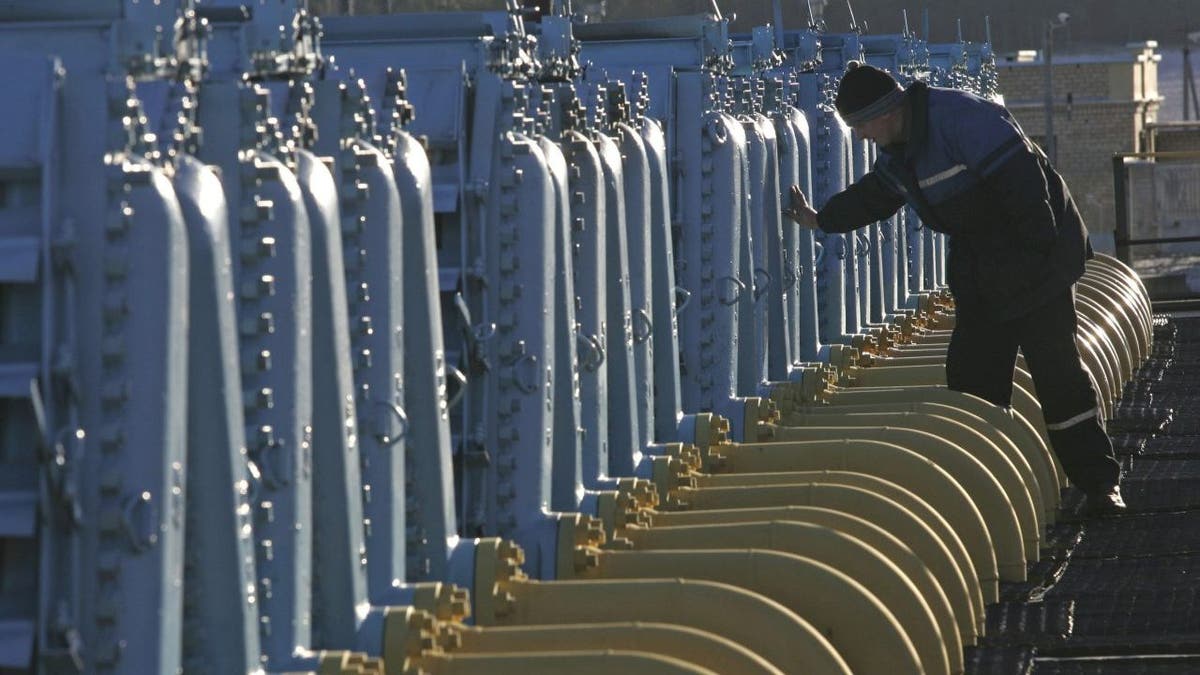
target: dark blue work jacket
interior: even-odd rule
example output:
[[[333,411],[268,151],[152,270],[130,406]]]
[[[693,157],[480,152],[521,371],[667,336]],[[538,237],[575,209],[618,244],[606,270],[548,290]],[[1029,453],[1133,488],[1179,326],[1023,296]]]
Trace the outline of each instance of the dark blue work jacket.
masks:
[[[947,278],[959,313],[997,321],[1019,317],[1073,284],[1083,273],[1085,261],[1092,256],[1087,230],[1065,183],[1003,106],[963,91],[928,86],[920,82],[908,86],[905,105],[909,107],[908,142],[881,148],[873,169],[844,191],[830,198],[817,214],[821,230],[840,234],[889,217],[906,203],[914,208],[926,227],[948,234]]]

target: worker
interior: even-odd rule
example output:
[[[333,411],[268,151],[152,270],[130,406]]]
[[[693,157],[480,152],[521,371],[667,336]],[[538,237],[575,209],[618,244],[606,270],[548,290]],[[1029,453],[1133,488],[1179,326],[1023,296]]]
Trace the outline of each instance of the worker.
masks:
[[[1101,421],[1094,384],[1082,365],[1075,340],[1077,322],[1073,288],[1093,254],[1085,225],[1063,179],[1003,106],[967,92],[913,83],[904,89],[887,71],[851,61],[838,87],[834,104],[843,120],[862,138],[876,142],[879,152],[872,170],[814,211],[799,186],[792,186],[786,215],[803,227],[842,234],[892,216],[906,204],[914,209],[925,227],[947,235],[947,278],[955,302],[956,320],[946,359],[947,386],[1005,407],[1011,404],[1013,374],[1018,348],[1023,353],[1035,385],[1053,448],[1071,482],[1085,492],[1090,515],[1112,515],[1126,509],[1119,489],[1120,467]]]

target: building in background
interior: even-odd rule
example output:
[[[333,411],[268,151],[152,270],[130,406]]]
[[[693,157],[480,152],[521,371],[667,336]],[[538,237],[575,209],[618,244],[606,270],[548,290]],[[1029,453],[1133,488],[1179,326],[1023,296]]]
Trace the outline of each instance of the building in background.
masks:
[[[1158,65],[1160,58],[1155,41],[1132,43],[1117,51],[1096,54],[1054,56],[1053,61],[1053,122],[1057,152],[1057,167],[1067,181],[1098,249],[1112,251],[1115,220],[1112,163],[1113,153],[1142,151],[1145,129],[1156,122],[1162,99],[1158,90]],[[1031,138],[1045,147],[1045,66],[1040,52],[1022,51],[998,61],[1000,88],[1008,107]]]

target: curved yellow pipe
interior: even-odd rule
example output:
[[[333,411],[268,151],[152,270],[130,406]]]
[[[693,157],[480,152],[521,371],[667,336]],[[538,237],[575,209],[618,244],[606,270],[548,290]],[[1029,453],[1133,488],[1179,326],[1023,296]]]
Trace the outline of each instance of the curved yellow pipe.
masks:
[[[715,508],[738,508],[735,504],[744,504],[743,509],[791,503],[793,488],[808,488],[813,483],[864,488],[900,502],[930,522],[933,529],[945,540],[951,538],[958,540],[957,546],[952,540],[948,545],[955,553],[956,560],[963,565],[965,559],[973,571],[981,566],[985,571],[977,576],[986,598],[990,603],[996,595],[997,580],[1016,580],[1024,564],[1019,568],[1006,560],[1003,565],[998,563],[995,549],[980,544],[978,531],[965,540],[959,531],[943,515],[942,510],[932,505],[908,488],[876,475],[846,470],[811,470],[805,471],[707,475],[698,480],[696,486],[677,490],[677,498],[691,501],[685,502],[688,507],[694,503],[703,509],[715,503]],[[752,490],[753,494],[738,491]]]
[[[866,387],[891,387],[946,386],[946,376],[944,363],[935,365],[887,366],[860,368],[854,371],[851,388]],[[1037,428],[1037,421],[1041,421],[1041,406],[1031,393],[1034,389],[1031,377],[1027,371],[1020,367],[1014,367],[1012,407],[1027,417]],[[1048,443],[1048,438],[1043,434],[1043,440]]]
[[[963,644],[975,645],[978,634],[975,597],[982,609],[982,597],[972,594],[953,556],[934,532],[909,511],[889,500],[857,488],[839,485],[839,492],[824,491],[824,502],[830,506],[796,506],[696,511],[648,512],[650,524],[655,530],[729,524],[750,525],[774,521],[809,523],[832,528],[858,538],[884,554],[916,583],[928,603],[939,597],[955,618]]]
[[[828,402],[832,405],[845,404],[892,404],[914,402],[927,402],[938,403],[963,409],[983,419],[1001,429],[1012,438],[1032,467],[1040,465],[1044,468],[1037,471],[1038,475],[1051,474],[1057,478],[1056,492],[1064,485],[1064,478],[1050,450],[1044,433],[1039,432],[1033,421],[1011,408],[1001,408],[972,395],[954,391],[940,385],[925,385],[917,387],[858,387],[836,388],[830,394]],[[1014,385],[1014,398],[1025,392]],[[1042,421],[1039,413],[1038,421]]]
[[[925,599],[913,579],[881,552],[854,536],[836,529],[809,523],[776,521],[768,522],[665,528],[629,527],[623,535],[632,541],[636,550],[725,549],[756,549],[776,551],[807,557],[845,573],[875,595],[894,615],[917,649],[927,674],[944,667],[955,673],[963,671],[962,646],[952,611],[938,603],[936,598]]]
[[[949,438],[955,432],[970,432],[967,428],[944,419],[937,430],[940,434],[905,426],[903,417],[895,425],[855,425],[856,419],[844,419],[840,425],[810,426],[775,428],[774,442],[829,441],[841,439],[882,441],[900,446],[932,461],[952,476],[972,498],[982,514],[987,514],[984,520],[997,552],[998,565],[1010,538],[1015,537],[1024,542],[1025,557],[1036,556],[1040,548],[1040,515],[1024,482],[1016,471],[985,438],[968,439],[962,433],[957,440],[972,442],[977,446],[971,450]],[[998,457],[1007,471],[998,475],[979,459],[978,455]],[[833,423],[829,415],[817,415],[828,423]]]
[[[851,387],[906,387],[916,385],[939,384],[945,384],[945,367],[942,363],[933,365],[889,365],[871,366],[860,368],[854,371]]]
[[[981,601],[992,602],[998,600],[998,576],[993,553],[989,547],[986,551],[971,551],[946,520],[926,502],[905,488],[875,476],[843,471],[811,471],[812,482],[748,487],[694,488],[681,488],[676,491],[680,500],[689,508],[702,510],[713,509],[753,508],[799,505],[825,505],[822,500],[830,497],[824,493],[851,487],[869,492],[907,510],[936,534],[949,551],[973,591],[980,594]],[[978,558],[984,567],[982,572],[977,569],[974,561]]]
[[[1102,294],[1123,306],[1137,331],[1141,358],[1148,357],[1153,341],[1153,309],[1150,304],[1148,296],[1143,293],[1144,289],[1140,284],[1140,280],[1132,280],[1110,269],[1106,269],[1102,266],[1096,266],[1085,275],[1086,283],[1094,287],[1093,292]]]
[[[1013,403],[1012,408],[1015,418],[1020,419],[1032,427],[1042,440],[1041,447],[1044,451],[1043,459],[1050,462],[1059,478],[1060,485],[1065,485],[1067,480],[1065,473],[1055,453],[1051,451],[1051,444],[1040,405],[1032,393],[1034,389],[1032,383],[1026,386],[1015,381],[1013,389]]]
[[[1046,498],[1057,499],[1045,491],[1053,480],[1043,475],[1036,475],[1029,464],[1003,432],[970,413],[944,405],[918,402],[891,406],[863,406],[861,411],[858,406],[819,407],[803,414],[786,417],[786,425],[775,428],[776,440],[802,440],[801,429],[813,426],[831,427],[888,426],[916,429],[946,439],[966,450],[983,464],[1005,487],[1015,508],[1027,498],[1036,514],[1039,531],[1045,525],[1046,513],[1055,507],[1046,507]],[[1019,485],[1026,496],[1012,492],[1013,485]]]
[[[446,632],[454,644],[451,654],[578,651],[613,650],[653,653],[703,665],[719,673],[733,675],[783,675],[781,671],[765,659],[731,640],[690,627],[661,623],[630,622],[622,623],[497,627],[483,628],[458,624],[447,627]]]
[[[1134,326],[1143,337],[1147,337],[1147,333],[1152,330],[1152,309],[1148,296],[1144,295],[1139,284],[1121,273],[1105,265],[1093,265],[1089,264],[1081,281],[1099,292],[1124,308],[1131,318]]]
[[[854,672],[865,673],[889,672],[900,673],[922,673],[922,659],[910,636],[887,607],[873,594],[846,574],[810,558],[777,552],[758,550],[705,550],[701,551],[600,551],[596,565],[587,567],[579,573],[584,578],[609,579],[666,578],[678,575],[738,586],[776,600],[822,632]],[[931,645],[925,645],[924,654],[931,659]],[[946,672],[944,668],[931,671]]]
[[[721,473],[697,478],[698,485],[727,486],[762,482],[777,485],[785,481],[794,482],[795,477],[771,476],[780,472],[798,472],[831,470],[871,475],[903,487],[930,505],[950,526],[970,552],[977,571],[984,578],[992,576],[1000,565],[1000,575],[1006,581],[1024,581],[1026,571],[1025,562],[1027,555],[1018,529],[1006,533],[1013,535],[999,542],[993,541],[987,525],[974,500],[954,478],[932,461],[898,445],[872,440],[840,439],[832,441],[781,443],[732,444],[719,447],[724,466]],[[761,474],[753,479],[729,474]],[[1008,504],[1008,517],[1015,519]]]
[[[1136,349],[1135,338],[1124,324],[1123,317],[1118,311],[1111,308],[1088,293],[1078,293],[1076,305],[1080,314],[1085,314],[1107,335],[1115,348],[1120,365],[1120,378],[1121,384],[1131,378],[1135,369]]]
[[[887,366],[858,368],[853,371],[851,388],[867,387],[874,388],[940,386],[946,386],[945,365],[915,365],[913,366]],[[1042,420],[1041,406],[1031,393],[1034,389],[1031,376],[1025,369],[1015,366],[1013,378],[1014,382],[1011,406],[1029,420],[1042,437],[1044,442],[1048,447],[1049,441],[1043,426],[1038,427]]]
[[[1148,346],[1145,342],[1145,336],[1141,324],[1142,318],[1136,305],[1124,290],[1114,284],[1104,275],[1084,275],[1077,284],[1078,296],[1086,298],[1108,311],[1119,325],[1131,351],[1132,365],[1135,370],[1148,353]]]
[[[1119,362],[1114,346],[1106,333],[1087,315],[1079,315],[1076,335],[1077,341],[1086,339],[1093,353],[1089,356],[1081,353],[1081,359],[1095,373],[1099,371],[1097,393],[1106,408],[1110,407],[1119,395],[1119,389],[1122,381]]]
[[[1145,317],[1145,328],[1151,340],[1153,335],[1152,316],[1153,314],[1148,292],[1139,275],[1123,263],[1112,256],[1098,253],[1089,263],[1095,272],[1103,274],[1108,273],[1123,286],[1133,293],[1142,309]]]
[[[717,672],[696,664],[670,657],[638,651],[593,650],[534,653],[435,654],[420,659],[420,672],[432,675],[560,675],[567,673],[574,675],[610,675],[614,673],[657,675],[717,675]]]
[[[849,667],[828,640],[803,619],[770,598],[731,585],[686,579],[652,579],[542,582],[525,579],[519,567],[524,554],[509,542],[496,539],[481,539],[476,541],[474,603],[476,624],[484,626],[503,626],[647,621],[688,626],[729,639],[753,651],[784,672],[811,672],[850,673]]]
[[[1097,396],[1097,405],[1102,415],[1107,416],[1110,397],[1109,393],[1110,385],[1108,380],[1109,376],[1101,362],[1103,358],[1100,354],[1100,348],[1094,337],[1086,327],[1082,327],[1076,336],[1076,342],[1082,364],[1086,372],[1091,376]]]
[[[1077,288],[1081,292],[1103,297],[1120,306],[1129,318],[1131,326],[1136,332],[1142,355],[1147,355],[1152,337],[1152,326],[1153,320],[1151,308],[1144,298],[1132,288],[1128,280],[1108,269],[1100,266],[1088,269]]]
[[[1123,279],[1107,270],[1097,268],[1081,279],[1079,294],[1089,296],[1103,305],[1120,307],[1127,320],[1128,328],[1132,341],[1137,347],[1135,366],[1140,365],[1149,355],[1153,339],[1153,313],[1147,298],[1142,297],[1130,287],[1128,280]]]

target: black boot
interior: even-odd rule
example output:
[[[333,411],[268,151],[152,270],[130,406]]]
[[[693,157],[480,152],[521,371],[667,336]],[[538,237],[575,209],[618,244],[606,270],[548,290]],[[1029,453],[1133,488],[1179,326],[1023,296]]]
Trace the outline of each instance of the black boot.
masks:
[[[1127,509],[1126,505],[1121,495],[1119,486],[1115,486],[1105,491],[1098,491],[1087,494],[1086,511],[1089,517],[1102,517],[1118,515],[1125,513]]]

